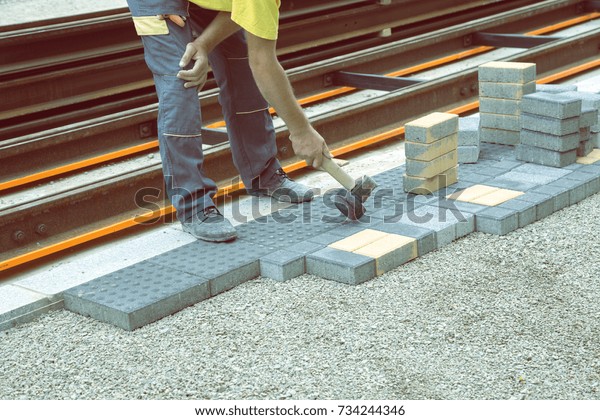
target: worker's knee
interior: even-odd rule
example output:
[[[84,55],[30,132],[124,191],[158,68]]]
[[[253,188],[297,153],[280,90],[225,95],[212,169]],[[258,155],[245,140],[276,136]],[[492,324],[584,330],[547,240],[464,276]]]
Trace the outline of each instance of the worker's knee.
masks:
[[[159,135],[186,137],[196,137],[200,136],[201,130],[201,117],[199,100],[196,89],[191,88],[187,89],[183,86],[184,81],[175,76],[155,75],[155,82],[159,99]]]

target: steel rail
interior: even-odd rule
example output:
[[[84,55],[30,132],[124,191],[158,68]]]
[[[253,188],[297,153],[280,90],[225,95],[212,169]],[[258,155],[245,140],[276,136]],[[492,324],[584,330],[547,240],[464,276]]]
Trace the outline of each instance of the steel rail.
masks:
[[[50,170],[62,165],[72,165],[81,160],[95,158],[105,150],[113,154],[116,150],[142,146],[155,136],[156,105],[151,105],[129,110],[115,115],[98,117],[86,122],[78,123],[40,133],[15,138],[0,144],[0,182],[6,182]],[[342,59],[324,60],[317,70],[310,70],[312,66],[304,66],[289,72],[296,91],[299,95],[311,95],[321,92],[331,84],[331,76],[326,74],[341,70],[374,73],[383,73],[397,68],[396,59],[397,54],[404,54],[403,59],[413,65],[423,60],[423,53],[416,48],[410,55],[405,54],[404,44],[409,45],[412,38],[407,40],[397,41],[385,46],[373,48],[364,58],[361,53],[348,54]],[[586,2],[565,0],[563,1],[546,1],[539,5],[527,7],[525,15],[535,19],[538,24],[555,21],[558,16],[575,15]],[[474,24],[456,25],[467,37],[469,33],[492,29],[498,25],[513,25],[519,27],[528,27],[521,23],[524,7],[510,12],[505,12],[497,17],[476,20]],[[221,116],[217,98],[217,90],[211,90],[203,93],[201,100],[204,121],[218,120]],[[443,48],[439,48],[438,35],[433,35],[429,41],[423,44],[430,56],[433,47],[441,54],[446,50],[462,51],[464,42],[459,35],[450,46],[446,41]],[[210,132],[216,143],[225,138],[223,133]],[[17,158],[24,153],[28,154],[26,160]],[[47,156],[53,157],[50,161]]]
[[[382,97],[373,99],[319,116],[312,120],[317,129],[324,134],[331,146],[339,153],[353,149],[358,144],[371,144],[401,133],[402,125],[413,118],[430,112],[434,109],[442,110],[471,109],[476,108],[476,92],[471,89],[477,82],[477,68],[472,68],[442,78],[417,84],[388,94]],[[78,236],[72,233],[85,229],[86,223],[82,223],[82,218],[94,224],[105,223],[115,218],[115,214],[125,215],[140,210],[130,208],[136,191],[142,191],[146,188],[162,188],[162,179],[160,172],[148,167],[137,171],[131,176],[121,176],[114,180],[106,180],[99,189],[92,185],[80,188],[74,193],[64,193],[47,200],[51,206],[43,210],[37,202],[26,203],[0,215],[2,250],[14,234],[14,229],[20,225],[31,231],[40,231],[35,238],[39,240],[44,231],[50,231],[58,226],[43,221],[59,222],[69,226],[53,238]],[[510,57],[511,61],[531,61],[537,63],[539,77],[545,77],[555,72],[561,72],[576,65],[590,63],[594,66],[598,66],[597,51],[600,40],[600,30],[593,30],[580,35],[551,42],[528,50]],[[0,267],[7,269],[22,252],[28,250],[35,253],[38,247],[31,245],[2,255],[13,254]],[[208,160],[209,173],[221,159]],[[40,240],[40,248],[45,250],[51,241]],[[297,162],[287,161],[288,167],[298,166]],[[157,203],[162,202],[162,197],[157,196]],[[364,138],[374,135],[376,140]],[[224,147],[220,152],[225,153]],[[410,107],[404,105],[410,103]]]
[[[125,15],[104,19],[98,18],[79,24],[71,22],[67,28],[60,24],[58,29],[42,29],[32,34],[17,32],[0,35],[0,49],[5,50],[3,71],[0,75],[0,95],[5,99],[0,105],[0,119],[7,120],[5,129],[0,129],[0,140],[25,134],[25,127],[31,127],[32,117],[39,121],[37,126],[56,127],[59,122],[71,124],[80,113],[78,108],[105,107],[110,103],[115,111],[125,110],[113,96],[128,94],[128,101],[133,93],[147,104],[156,102],[152,79],[144,63],[140,41],[133,31],[129,16]],[[440,28],[440,20],[475,19],[485,14],[536,2],[523,0],[497,1],[438,1],[438,7],[431,11],[420,0],[393,1],[385,6],[370,1],[356,2],[331,10],[334,3],[312,7],[318,9],[328,7],[329,13],[285,20],[281,26],[281,35],[278,43],[280,55],[285,55],[282,60],[287,68],[323,59],[323,45],[344,40],[341,46],[337,44],[328,57],[346,52],[360,35],[371,34],[367,42],[380,44],[385,41],[374,35],[382,27],[417,27],[437,18]],[[66,38],[72,32],[76,39]]]

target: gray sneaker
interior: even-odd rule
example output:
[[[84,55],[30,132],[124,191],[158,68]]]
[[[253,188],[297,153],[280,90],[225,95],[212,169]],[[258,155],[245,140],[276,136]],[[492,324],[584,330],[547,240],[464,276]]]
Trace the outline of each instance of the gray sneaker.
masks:
[[[284,169],[278,169],[266,184],[262,184],[258,189],[255,188],[248,190],[249,194],[257,196],[269,196],[279,201],[285,202],[298,203],[309,201],[313,199],[314,195],[314,191],[309,187],[291,180],[283,170]]]
[[[183,230],[189,233],[198,239],[211,242],[222,242],[231,241],[237,238],[237,232],[230,222],[220,213],[216,207],[212,206],[205,209],[196,216],[182,223]]]

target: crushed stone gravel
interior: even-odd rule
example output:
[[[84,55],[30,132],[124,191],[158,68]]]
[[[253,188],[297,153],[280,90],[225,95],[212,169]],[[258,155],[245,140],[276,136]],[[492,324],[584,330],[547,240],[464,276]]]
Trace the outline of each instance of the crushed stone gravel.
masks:
[[[133,332],[127,332],[66,311],[54,311],[30,323],[0,333],[0,398],[7,399],[599,399],[600,372],[600,245],[598,241],[600,198],[598,194],[534,224],[503,237],[475,233],[360,286],[348,286],[307,275],[279,284],[263,277]]]

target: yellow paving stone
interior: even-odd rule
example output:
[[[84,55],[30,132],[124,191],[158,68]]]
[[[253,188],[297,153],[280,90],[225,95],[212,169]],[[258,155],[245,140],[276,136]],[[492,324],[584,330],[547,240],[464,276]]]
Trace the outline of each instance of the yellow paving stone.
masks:
[[[456,149],[451,151],[428,162],[424,161],[408,159],[406,161],[406,173],[408,176],[425,178],[431,178],[458,165],[458,153]]]
[[[329,245],[329,247],[349,252],[352,252],[359,248],[363,247],[384,237],[388,235],[387,233],[371,229],[366,229],[341,240],[333,243]]]
[[[489,206],[495,206],[524,194],[524,192],[505,189],[500,189],[496,191],[486,194],[469,201],[471,203]]]
[[[439,157],[457,149],[458,145],[458,132],[439,140],[429,143],[421,143],[406,141],[405,146],[405,154],[407,159],[423,161],[431,161]]]
[[[600,161],[600,149],[594,149],[591,153],[584,157],[582,157],[578,158],[576,162],[580,164],[592,164],[598,161]]]
[[[395,234],[387,234],[387,235],[369,244],[355,250],[354,253],[370,257],[376,259],[376,274],[380,275],[405,263],[413,259],[417,258],[418,254],[417,247],[417,239]]]
[[[414,177],[406,174],[403,175],[403,183],[404,191],[414,194],[419,194],[423,195],[430,194],[442,188],[452,185],[458,181],[458,165],[438,175],[431,178]]]
[[[458,132],[458,115],[447,113],[435,112],[412,121],[405,125],[405,138],[407,141],[423,143],[431,143],[445,137]]]
[[[453,200],[470,202],[475,199],[482,196],[499,190],[501,188],[489,186],[478,184],[467,188],[461,191],[456,192],[447,196],[447,198]]]

